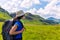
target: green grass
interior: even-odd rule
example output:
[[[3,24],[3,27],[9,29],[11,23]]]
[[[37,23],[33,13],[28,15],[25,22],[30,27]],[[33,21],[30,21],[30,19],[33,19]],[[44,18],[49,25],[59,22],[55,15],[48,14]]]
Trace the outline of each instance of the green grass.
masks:
[[[42,25],[36,24],[30,23],[32,24],[28,23],[24,23],[25,28],[26,28],[24,32],[23,33],[23,40],[60,40],[60,25],[44,25],[40,24]],[[1,28],[3,23],[1,21],[0,26],[0,31],[1,33]],[[2,37],[0,33],[0,40],[2,40]]]
[[[0,40],[2,40],[2,35],[1,34],[2,30],[2,26],[3,22],[0,22]]]
[[[26,23],[30,24],[34,24],[35,26],[35,24],[39,25],[43,24],[43,23],[37,20],[31,20],[23,19],[25,20],[20,20],[25,24]]]
[[[23,34],[23,40],[60,40],[60,25],[56,26],[58,25],[53,26],[55,25],[39,25],[29,24],[25,24],[26,26],[25,25],[26,29],[26,30]]]
[[[4,19],[5,20],[12,18],[6,13],[2,12],[0,12],[0,13],[0,20]]]

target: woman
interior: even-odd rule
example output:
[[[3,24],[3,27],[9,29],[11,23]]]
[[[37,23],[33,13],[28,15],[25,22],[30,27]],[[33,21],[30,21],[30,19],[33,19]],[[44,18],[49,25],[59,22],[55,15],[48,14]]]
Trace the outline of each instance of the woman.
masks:
[[[19,20],[26,18],[24,17],[24,13],[21,9],[21,11],[19,11],[16,13],[16,17],[14,17],[14,20],[15,22],[9,33],[10,35],[14,35],[14,36],[13,40],[22,40],[22,34],[24,30],[24,27],[21,21]]]

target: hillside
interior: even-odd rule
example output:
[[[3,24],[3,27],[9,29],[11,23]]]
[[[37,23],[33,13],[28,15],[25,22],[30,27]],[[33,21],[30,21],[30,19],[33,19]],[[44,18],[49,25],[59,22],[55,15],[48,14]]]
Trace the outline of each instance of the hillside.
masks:
[[[25,20],[23,20],[24,23],[28,22],[27,23],[39,24],[41,24],[43,23],[39,20],[43,20],[45,19],[37,15],[33,15],[33,14],[27,12],[25,18],[26,16]],[[14,13],[9,14],[8,11],[4,10],[6,9],[0,8],[0,21],[4,21],[8,19],[9,19],[14,16],[14,18],[16,14]]]
[[[56,18],[52,17],[50,17],[46,19],[50,20],[56,20]]]
[[[26,16],[25,16],[27,20],[30,20],[32,22],[33,21],[37,23],[44,24],[44,25],[49,24],[49,25],[52,24],[59,24],[57,21],[53,20],[44,19],[43,17],[36,15],[34,15],[30,13],[26,13]]]
[[[48,19],[44,19],[44,18],[38,15],[34,15],[31,13],[27,12],[26,14],[25,12],[25,20],[23,20],[24,23],[28,23],[37,24],[45,24],[43,25],[50,24],[60,24],[54,20],[50,20],[50,19],[54,19],[53,18],[49,18],[49,20]],[[10,15],[12,18],[14,14],[15,17],[16,14],[15,13],[11,13]]]
[[[40,17],[41,16],[30,14],[32,13],[27,12],[26,14],[25,12],[25,19],[23,21],[24,23],[28,23],[37,24],[41,24],[43,23],[39,20],[44,20],[44,18]],[[14,13],[11,13],[10,16],[13,17],[17,14]]]
[[[42,17],[37,15],[33,15],[33,14],[28,12],[26,13],[25,14],[25,20],[21,20],[25,23],[29,23],[36,24],[58,24],[55,20],[51,20],[45,19]],[[0,21],[4,21],[11,18],[16,16],[15,12],[10,14],[8,13],[9,12],[4,9],[0,7]],[[52,19],[54,18],[49,18]]]
[[[11,18],[6,10],[2,8],[0,8],[0,21],[4,21]]]
[[[46,19],[48,20],[52,20],[58,23],[60,23],[60,19],[57,19],[53,17],[49,17],[49,18]]]

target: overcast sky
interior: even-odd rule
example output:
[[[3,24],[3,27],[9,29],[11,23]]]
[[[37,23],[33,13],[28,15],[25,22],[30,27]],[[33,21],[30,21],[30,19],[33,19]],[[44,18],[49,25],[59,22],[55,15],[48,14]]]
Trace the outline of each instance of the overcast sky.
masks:
[[[59,19],[60,19],[60,0],[0,0],[0,6],[6,10],[11,13],[11,12],[15,12],[21,10],[23,10],[25,12],[30,12],[30,13],[39,15],[45,18],[52,17]]]

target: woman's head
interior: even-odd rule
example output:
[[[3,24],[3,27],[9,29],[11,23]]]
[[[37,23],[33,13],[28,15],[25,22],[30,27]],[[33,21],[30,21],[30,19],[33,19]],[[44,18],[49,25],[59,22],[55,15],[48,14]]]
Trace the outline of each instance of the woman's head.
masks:
[[[21,9],[20,11],[16,12],[16,17],[14,17],[14,20],[18,19],[21,20],[19,19],[24,19],[25,17],[24,18],[25,14]]]
[[[20,20],[21,19],[25,19],[25,15],[23,15],[16,18]]]

